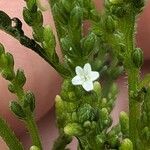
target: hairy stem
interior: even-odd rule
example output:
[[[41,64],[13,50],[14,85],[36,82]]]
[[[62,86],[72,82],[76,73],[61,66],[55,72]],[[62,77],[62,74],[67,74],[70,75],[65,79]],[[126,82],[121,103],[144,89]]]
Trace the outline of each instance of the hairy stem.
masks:
[[[128,85],[129,105],[129,136],[133,144],[133,146],[134,150],[137,150],[137,145],[138,133],[137,124],[140,114],[140,104],[138,101],[136,96],[133,95],[137,93],[137,90],[139,81],[140,73],[139,68],[137,68],[133,65],[132,58],[132,52],[134,51],[135,47],[134,35],[135,21],[135,16],[134,12],[131,12],[131,14],[129,18],[127,19],[126,17],[126,20],[124,28],[125,39],[126,49],[127,47],[126,51],[125,66],[128,77]]]
[[[41,149],[39,150],[42,150],[42,146],[39,135],[36,123],[34,119],[32,114],[29,114],[26,119],[25,123],[28,130],[32,139],[32,145],[34,145],[38,147],[39,148]]]
[[[6,143],[10,150],[24,150],[23,146],[22,145],[17,138],[11,129],[12,128],[9,128],[6,122],[0,117],[0,135],[2,138]]]

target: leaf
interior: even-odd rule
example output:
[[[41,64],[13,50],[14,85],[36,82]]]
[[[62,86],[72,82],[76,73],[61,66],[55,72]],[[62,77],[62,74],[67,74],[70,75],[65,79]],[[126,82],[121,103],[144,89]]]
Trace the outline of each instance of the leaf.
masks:
[[[150,74],[146,74],[148,75],[145,75],[142,81],[141,80],[139,87],[140,85],[140,89],[144,87],[147,87],[150,83]]]
[[[0,11],[0,28],[8,28],[6,27],[11,26],[11,19],[5,12],[1,11]]]

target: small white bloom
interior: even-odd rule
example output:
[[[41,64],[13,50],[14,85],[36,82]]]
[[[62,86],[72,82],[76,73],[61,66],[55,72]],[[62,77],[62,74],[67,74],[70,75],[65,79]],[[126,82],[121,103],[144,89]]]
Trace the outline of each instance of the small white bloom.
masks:
[[[99,78],[99,73],[96,71],[92,71],[91,69],[91,65],[88,63],[86,63],[82,69],[80,66],[77,66],[75,69],[76,75],[72,80],[72,84],[75,85],[82,85],[82,86],[86,91],[90,91],[93,90],[93,81],[94,81]]]

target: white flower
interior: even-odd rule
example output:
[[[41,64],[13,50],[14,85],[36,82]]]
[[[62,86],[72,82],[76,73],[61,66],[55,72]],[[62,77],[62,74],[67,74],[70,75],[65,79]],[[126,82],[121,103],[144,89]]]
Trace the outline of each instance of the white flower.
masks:
[[[99,78],[99,73],[95,71],[92,71],[91,69],[91,65],[88,63],[86,63],[82,69],[80,66],[77,66],[75,69],[76,75],[72,80],[72,84],[75,85],[82,85],[82,86],[86,91],[90,91],[93,90],[93,81],[94,81]]]

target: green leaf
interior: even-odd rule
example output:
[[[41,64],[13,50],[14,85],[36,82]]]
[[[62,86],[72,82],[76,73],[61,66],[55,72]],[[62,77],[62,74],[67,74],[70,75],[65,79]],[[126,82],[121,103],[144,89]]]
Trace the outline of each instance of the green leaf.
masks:
[[[5,12],[1,11],[0,12],[0,28],[3,28],[1,29],[6,28],[9,26],[11,26],[11,19]]]
[[[143,81],[142,79],[139,86],[141,90],[144,86],[145,87],[149,86],[150,82],[150,74],[148,74],[144,76]]]

